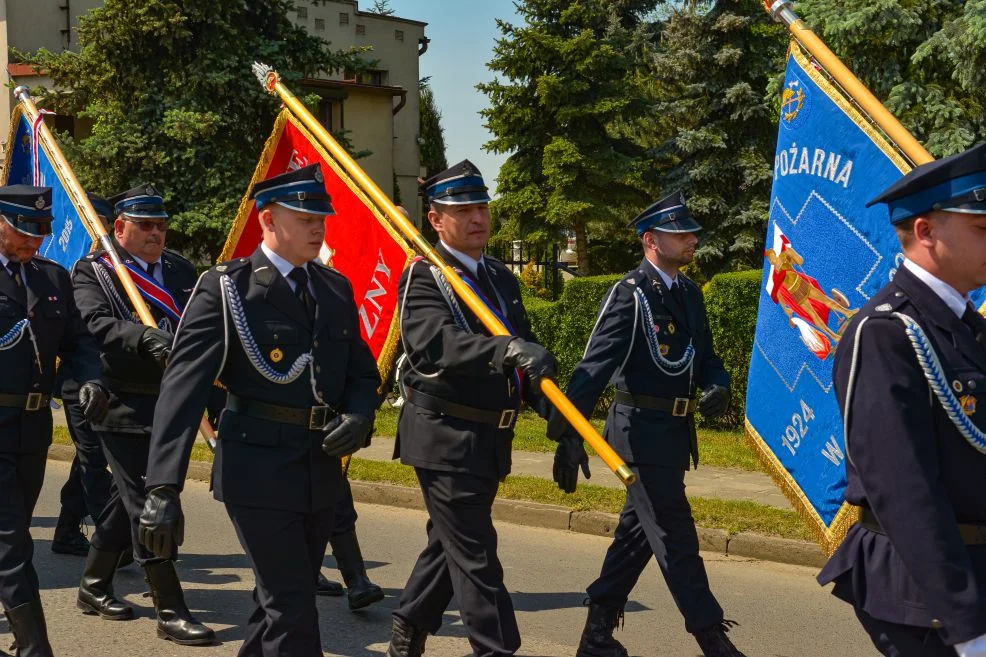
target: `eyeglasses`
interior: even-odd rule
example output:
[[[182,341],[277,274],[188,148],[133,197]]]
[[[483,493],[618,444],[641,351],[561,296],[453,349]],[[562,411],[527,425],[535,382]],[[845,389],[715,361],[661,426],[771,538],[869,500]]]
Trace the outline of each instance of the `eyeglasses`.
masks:
[[[167,232],[169,229],[169,223],[166,221],[154,221],[146,220],[140,221],[127,219],[127,221],[136,225],[144,232],[150,232],[155,229],[159,230],[161,232]]]

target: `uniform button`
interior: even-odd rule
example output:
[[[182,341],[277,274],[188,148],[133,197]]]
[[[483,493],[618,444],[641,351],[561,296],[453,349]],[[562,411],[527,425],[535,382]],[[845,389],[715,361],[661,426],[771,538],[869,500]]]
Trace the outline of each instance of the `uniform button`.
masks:
[[[314,340],[313,343],[313,347],[317,348],[319,345],[319,344],[318,340]]]
[[[274,334],[273,337],[274,340],[278,340],[279,338],[278,334]]]
[[[34,317],[34,311],[30,311],[28,314],[28,318],[30,319]]]
[[[321,372],[321,368],[320,366],[316,366],[315,369],[316,372],[319,373]]]
[[[974,380],[970,380],[967,384],[969,389],[971,390],[975,390],[977,386],[976,382]]]
[[[895,297],[897,297],[899,298],[904,296],[903,292],[898,291],[898,292],[895,293]]]
[[[344,335],[348,335],[348,329],[343,329],[342,334]]]
[[[933,619],[931,622],[931,627],[934,629],[940,629],[944,626],[943,625],[938,619]]]
[[[247,436],[248,435],[244,432],[242,432],[241,435],[241,437],[246,438]]]

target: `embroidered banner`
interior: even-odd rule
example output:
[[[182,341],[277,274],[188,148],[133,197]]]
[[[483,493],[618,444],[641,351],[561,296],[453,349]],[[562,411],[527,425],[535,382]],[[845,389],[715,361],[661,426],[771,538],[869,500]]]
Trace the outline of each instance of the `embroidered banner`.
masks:
[[[322,260],[345,275],[351,283],[359,310],[362,337],[369,345],[378,363],[382,380],[386,381],[393,363],[399,337],[397,306],[397,289],[401,274],[413,255],[413,250],[369,198],[295,117],[285,108],[278,117],[258,163],[251,184],[264,179],[317,162],[321,163],[325,181],[337,214],[326,218],[326,237],[320,256]],[[219,261],[250,255],[261,242],[261,235],[255,204],[246,194],[242,201],[231,231]]]
[[[19,103],[12,114],[0,184],[19,184],[47,186],[52,188],[53,233],[46,237],[39,250],[39,255],[55,261],[68,269],[91,250],[95,237],[89,230],[67,191],[65,184],[52,164],[51,157],[44,145],[36,143],[34,127],[23,114]]]
[[[833,352],[847,323],[865,302],[892,278],[903,257],[885,207],[865,208],[865,203],[902,176],[911,166],[807,57],[794,43],[788,57],[774,167],[774,179],[766,241],[764,273],[748,382],[746,420],[747,436],[767,469],[808,524],[827,553],[836,549],[856,515],[844,499],[846,476],[842,422],[832,383]]]

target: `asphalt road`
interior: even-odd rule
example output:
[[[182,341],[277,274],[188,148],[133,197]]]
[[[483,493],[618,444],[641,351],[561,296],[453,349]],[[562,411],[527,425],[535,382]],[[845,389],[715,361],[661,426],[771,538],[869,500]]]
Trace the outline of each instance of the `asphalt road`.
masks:
[[[222,645],[206,648],[180,647],[156,638],[151,600],[143,597],[143,577],[133,565],[117,575],[116,591],[137,608],[138,619],[128,622],[112,622],[81,615],[74,604],[83,559],[52,554],[50,540],[58,509],[58,489],[68,473],[68,464],[51,461],[32,529],[52,644],[58,657],[168,657],[172,656],[223,657],[236,655],[242,638],[241,626],[251,610],[252,573],[221,505],[212,500],[205,484],[190,481],[182,501],[188,515],[183,559],[179,565],[189,604],[200,620],[215,628]],[[813,569],[709,554],[705,556],[713,588],[730,618],[742,624],[730,634],[748,657],[863,657],[876,655],[848,608],[815,584]],[[500,552],[523,636],[522,656],[573,656],[584,621],[583,589],[597,575],[608,539],[572,533],[500,524]],[[384,654],[390,633],[390,612],[424,541],[424,513],[373,505],[360,505],[359,533],[372,578],[387,590],[387,600],[361,613],[349,613],[343,598],[319,599],[323,647],[328,654],[367,657]],[[627,609],[624,629],[616,634],[632,654],[653,657],[695,657],[700,654],[683,624],[657,568],[652,564],[642,578]],[[439,635],[428,639],[427,657],[457,657],[471,654],[458,614],[452,608]],[[8,647],[11,636],[0,620],[0,647]],[[325,561],[327,576],[338,577],[331,556]]]

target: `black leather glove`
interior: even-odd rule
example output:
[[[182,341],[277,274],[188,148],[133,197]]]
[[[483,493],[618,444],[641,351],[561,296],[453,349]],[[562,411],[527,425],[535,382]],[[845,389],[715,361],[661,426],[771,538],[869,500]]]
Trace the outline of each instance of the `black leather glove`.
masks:
[[[580,466],[586,480],[591,477],[588,457],[585,451],[582,438],[573,432],[567,432],[560,440],[556,449],[553,468],[553,478],[561,490],[567,493],[574,493],[577,487],[578,473]]]
[[[100,424],[106,419],[109,409],[109,398],[105,389],[99,384],[95,382],[87,382],[80,387],[79,394],[79,404],[82,409],[85,419],[92,424]]]
[[[515,338],[508,344],[505,354],[503,363],[507,370],[517,368],[523,371],[529,385],[535,393],[540,394],[540,381],[544,378],[553,379],[557,372],[557,363],[554,356],[546,349],[540,345],[517,338]]]
[[[556,408],[552,407],[547,421],[547,427],[546,434],[549,439],[558,442],[562,440],[566,433],[573,431],[567,419]]]
[[[171,351],[174,338],[173,334],[158,328],[148,327],[143,333],[139,341],[138,351],[140,355],[158,364],[163,371]]]
[[[184,516],[181,508],[179,491],[172,486],[160,486],[148,492],[145,504],[139,519],[138,540],[147,549],[159,558],[174,559],[177,554],[177,549],[184,541]]]
[[[731,394],[729,389],[716,384],[712,384],[705,389],[698,403],[698,411],[706,418],[715,418],[724,414],[728,409]]]
[[[364,415],[347,413],[340,415],[331,421],[327,427],[328,431],[323,440],[322,449],[327,455],[333,458],[340,458],[347,455],[351,455],[359,449],[365,447],[372,430],[372,420]]]

